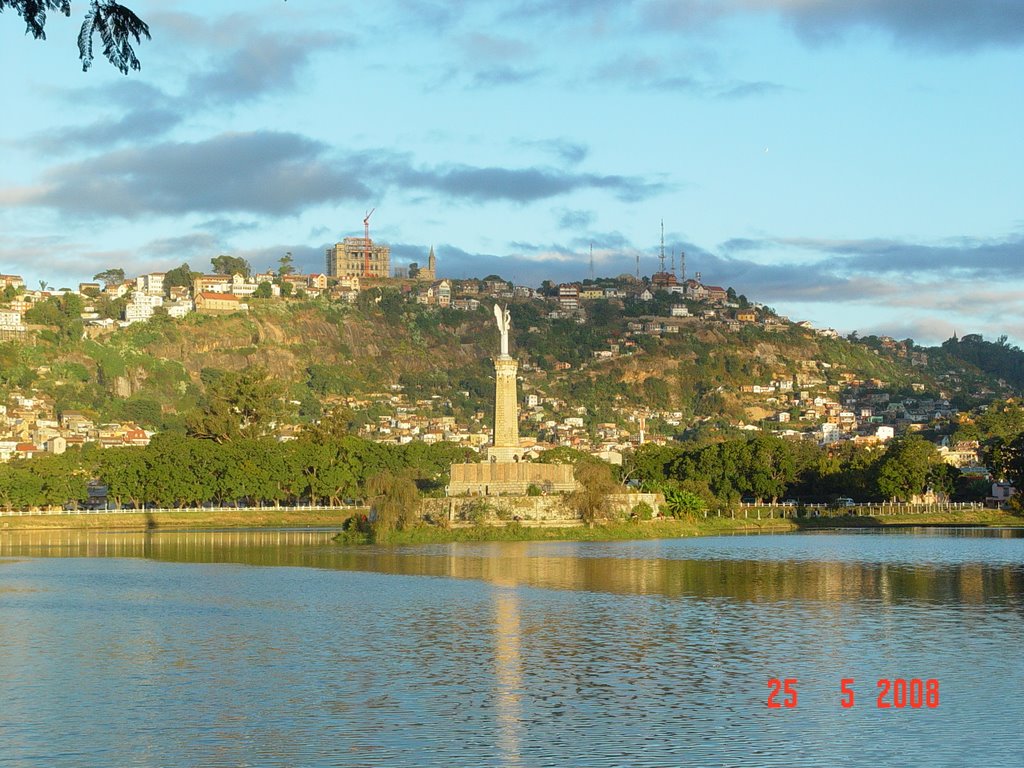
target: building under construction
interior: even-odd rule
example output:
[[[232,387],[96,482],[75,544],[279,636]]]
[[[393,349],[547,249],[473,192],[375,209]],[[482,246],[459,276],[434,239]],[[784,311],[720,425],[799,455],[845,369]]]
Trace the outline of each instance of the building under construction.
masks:
[[[363,237],[347,237],[326,251],[326,262],[327,274],[333,277],[354,276],[359,277],[382,278],[390,277],[390,248],[385,245],[374,244],[371,239]]]

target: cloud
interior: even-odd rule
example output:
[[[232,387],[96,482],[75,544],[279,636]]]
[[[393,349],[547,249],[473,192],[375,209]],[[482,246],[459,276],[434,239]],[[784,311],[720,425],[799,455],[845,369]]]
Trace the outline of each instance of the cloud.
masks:
[[[641,6],[641,16],[649,30],[699,32],[727,17],[742,15],[774,15],[793,28],[801,38],[814,45],[842,37],[854,30],[864,28],[878,30],[892,37],[898,44],[941,51],[971,51],[989,47],[1016,47],[1024,43],[1024,5],[1014,0],[862,0],[844,2],[829,0],[722,0],[718,2],[703,0],[651,0]]]
[[[589,228],[596,218],[593,212],[582,210],[561,209],[560,213],[558,226],[563,229],[569,229],[576,230]]]
[[[1024,237],[1018,236],[997,240],[964,237],[938,244],[920,244],[888,239],[826,240],[811,238],[777,238],[773,243],[832,256],[835,269],[883,274],[906,273],[919,275],[931,273],[983,276],[992,276],[1016,272],[1024,261]],[[756,247],[752,242],[742,247],[751,249]]]
[[[173,261],[177,264],[187,261],[192,261],[191,267],[202,270],[206,264],[196,262],[197,259],[207,260],[226,250],[223,238],[207,232],[198,232],[191,234],[157,239],[149,242],[144,249],[146,253],[159,258],[162,262]]]
[[[119,119],[101,120],[86,126],[74,126],[58,129],[52,133],[35,135],[28,143],[39,152],[50,154],[59,153],[81,148],[96,149],[161,137],[182,121],[183,116],[169,109],[155,108],[151,109],[132,109]]]
[[[768,81],[737,81],[717,86],[716,97],[723,99],[737,99],[774,94],[791,90],[785,86]]]
[[[589,148],[585,144],[565,138],[556,138],[541,140],[514,140],[513,144],[520,147],[535,148],[551,155],[569,165],[575,165],[583,161],[589,152]]]
[[[1024,5],[1016,0],[652,0],[628,4],[616,3],[611,0],[580,0],[571,4],[560,0],[528,0],[519,4],[513,14],[517,19],[545,16],[576,22],[589,19],[606,24],[610,15],[616,14],[615,27],[639,34],[646,32],[676,35],[705,35],[730,18],[772,16],[789,26],[808,44],[815,45],[841,38],[859,29],[876,30],[891,37],[896,44],[945,52],[973,51],[990,47],[1017,47],[1024,43]]]
[[[584,189],[595,189],[609,191],[622,201],[635,201],[644,199],[665,190],[664,184],[633,177],[565,172],[557,169],[543,168],[512,169],[496,167],[485,168],[462,165],[447,165],[425,169],[397,167],[393,169],[393,180],[400,185],[439,192],[451,197],[479,202],[503,200],[524,203],[555,197]]]
[[[450,198],[475,202],[507,201],[521,203],[533,202],[584,190],[603,190],[624,201],[642,200],[664,191],[668,187],[660,181],[649,181],[638,177],[571,172],[555,168],[537,167],[518,168],[482,167],[451,163],[428,166],[416,165],[410,155],[379,150],[353,155],[347,162],[348,167],[361,169],[367,176],[404,191],[417,190],[440,193]]]
[[[720,80],[689,74],[679,74],[676,70],[683,65],[679,60],[650,55],[624,54],[595,68],[589,76],[591,82],[601,85],[611,82],[623,82],[634,88],[685,93],[704,98],[717,99],[736,99],[759,96],[788,91],[788,87],[768,81]]]
[[[855,27],[872,27],[888,33],[899,43],[950,51],[972,50],[990,46],[1018,46],[1024,43],[1024,5],[1014,0],[888,0],[865,0],[855,3],[834,3],[827,0],[806,0],[800,4],[776,1],[755,3],[777,6],[776,10],[806,39],[816,42],[840,35]]]
[[[476,167],[460,164],[418,166],[409,155],[384,151],[345,154],[332,152],[327,145],[293,133],[257,131],[245,133],[227,133],[197,142],[167,142],[146,147],[111,151],[83,161],[55,166],[46,173],[43,183],[34,187],[0,190],[0,200],[14,206],[49,207],[76,216],[106,216],[130,219],[149,214],[171,215],[193,212],[220,214],[241,212],[281,216],[295,214],[310,205],[343,200],[364,200],[381,195],[386,187],[439,193],[449,198],[477,202],[505,201],[527,203],[585,190],[604,190],[625,201],[636,201],[664,191],[665,185],[635,177],[569,172],[551,168]],[[372,180],[377,187],[372,193],[363,179]]]
[[[490,88],[511,85],[518,85],[534,81],[542,74],[543,70],[535,68],[531,69],[504,65],[499,65],[478,70],[472,73],[470,87],[477,88]]]
[[[233,255],[246,259],[256,271],[274,270],[278,268],[282,256],[287,252],[291,252],[296,272],[301,274],[320,273],[325,271],[325,251],[327,242],[320,246],[311,246],[299,243],[293,244],[286,243],[252,249],[236,249],[229,252]]]
[[[291,34],[279,31],[272,34],[259,33],[233,16],[212,25],[186,14],[170,14],[168,18],[170,31],[192,43],[199,41],[215,50],[224,50],[227,40],[237,40],[237,46],[189,76],[182,92],[176,95],[151,85],[137,82],[117,82],[93,89],[71,89],[61,94],[65,100],[79,105],[83,102],[123,108],[122,117],[102,119],[88,125],[67,127],[33,137],[25,144],[39,151],[50,154],[85,148],[94,150],[130,143],[140,144],[159,139],[191,116],[211,107],[221,107],[258,99],[270,93],[297,89],[298,73],[318,52],[350,46],[351,40],[336,34],[299,32]]]
[[[195,226],[197,231],[210,230],[222,236],[226,236],[242,232],[249,232],[259,230],[260,224],[255,221],[242,221],[221,217],[212,219],[200,223]]]
[[[248,133],[230,133],[193,143],[165,143],[143,148],[112,151],[81,162],[51,168],[41,189],[7,192],[5,197],[21,204],[56,208],[70,214],[134,218],[146,214],[177,214],[196,211],[213,213],[244,212],[278,215],[294,214],[309,204],[348,199],[364,199],[369,196],[368,187],[328,159],[327,146],[295,134],[260,131]]]
[[[475,32],[461,38],[458,43],[470,60],[497,60],[501,61],[518,60],[533,52],[533,46],[521,40],[489,34]]]
[[[301,33],[288,36],[276,32],[272,34],[257,34],[245,39],[244,44],[222,57],[204,71],[192,76],[188,81],[187,92],[192,99],[214,104],[239,102],[260,97],[271,92],[293,89],[297,86],[297,74],[317,52],[351,46],[351,40],[337,35],[321,33]]]

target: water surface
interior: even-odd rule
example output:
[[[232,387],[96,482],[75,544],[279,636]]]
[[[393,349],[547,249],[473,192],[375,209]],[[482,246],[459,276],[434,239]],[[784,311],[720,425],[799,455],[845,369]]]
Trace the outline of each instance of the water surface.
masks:
[[[725,537],[634,542],[457,544],[401,548],[337,547],[326,532],[99,533],[66,531],[0,534],[0,765],[23,766],[401,766],[1022,765],[1024,606],[1024,542],[1018,529]],[[876,708],[878,678],[939,679],[939,708]],[[797,678],[798,704],[793,709],[768,709],[768,678]],[[841,708],[839,683],[854,678],[855,707]]]

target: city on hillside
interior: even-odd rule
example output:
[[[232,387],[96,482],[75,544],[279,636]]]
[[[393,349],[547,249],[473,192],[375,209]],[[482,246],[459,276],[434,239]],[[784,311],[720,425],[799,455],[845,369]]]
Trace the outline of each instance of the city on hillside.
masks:
[[[347,238],[326,250],[323,273],[298,274],[290,253],[281,257],[276,268],[257,273],[243,258],[224,255],[211,258],[211,273],[194,272],[187,263],[171,270],[130,276],[121,267],[108,269],[74,288],[30,287],[18,275],[0,275],[0,341],[26,342],[68,332],[100,346],[126,329],[209,316],[230,316],[270,306],[309,303],[345,308],[388,300],[426,312],[477,313],[499,302],[541,323],[587,328],[611,311],[623,311],[622,323],[591,348],[522,360],[519,418],[524,456],[533,459],[554,448],[571,448],[621,465],[624,455],[645,444],[665,444],[702,423],[712,422],[740,433],[769,431],[778,436],[827,446],[851,443],[861,448],[882,445],[899,434],[970,422],[971,416],[954,401],[966,384],[953,372],[927,378],[928,354],[909,341],[873,336],[871,354],[898,361],[912,376],[896,383],[833,360],[807,358],[758,366],[751,375],[728,377],[706,397],[703,412],[675,407],[655,369],[640,375],[640,398],[616,394],[600,405],[573,397],[574,385],[616,365],[634,365],[642,372],[644,355],[651,359],[652,344],[708,334],[726,346],[793,334],[843,342],[836,330],[793,321],[734,291],[685,274],[684,258],[650,275],[631,274],[559,284],[545,281],[538,287],[514,284],[495,275],[470,279],[441,278],[433,247],[422,264],[393,267],[389,248],[365,238]],[[444,387],[432,389],[404,373],[388,381],[332,397],[296,418],[275,424],[274,437],[288,442],[330,407],[353,415],[352,426],[358,435],[383,444],[452,443],[480,452],[492,439],[487,399],[465,389],[447,393]],[[51,392],[8,376],[2,380],[5,401],[0,405],[0,462],[58,453],[91,443],[102,449],[146,445],[160,429],[160,414],[143,408],[113,420],[85,407],[70,407]],[[978,439],[956,439],[955,429],[939,430],[935,445],[945,463],[988,479]],[[542,328],[529,324],[518,348],[526,350]],[[1013,392],[974,385],[975,395],[993,398]],[[59,374],[42,364],[27,379],[45,380]],[[734,404],[715,413],[714,402]]]

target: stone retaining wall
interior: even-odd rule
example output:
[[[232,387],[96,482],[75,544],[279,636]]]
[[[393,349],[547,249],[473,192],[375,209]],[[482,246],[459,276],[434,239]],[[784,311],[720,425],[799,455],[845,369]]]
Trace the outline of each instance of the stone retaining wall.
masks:
[[[518,519],[524,522],[576,522],[580,518],[570,506],[566,495],[556,494],[544,496],[524,496],[520,495],[473,497],[456,497],[424,499],[421,503],[420,516],[433,521],[445,520],[450,523],[468,522],[482,514],[484,523]],[[608,496],[614,511],[619,514],[628,514],[639,502],[646,502],[657,514],[664,499],[661,494],[641,493],[631,493]]]
[[[571,465],[544,464],[525,462],[452,463],[450,473],[451,479],[447,490],[448,496],[499,496],[503,494],[524,495],[531,484],[548,493],[555,493],[574,490],[576,486]]]

